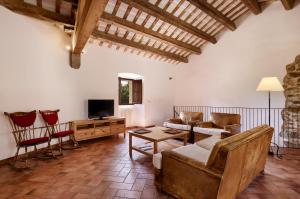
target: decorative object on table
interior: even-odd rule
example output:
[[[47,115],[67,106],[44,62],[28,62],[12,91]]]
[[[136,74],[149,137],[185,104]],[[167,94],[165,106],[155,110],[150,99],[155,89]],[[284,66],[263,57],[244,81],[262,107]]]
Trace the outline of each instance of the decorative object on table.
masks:
[[[183,131],[181,130],[168,128],[168,129],[161,130],[164,132],[170,134],[177,134]]]
[[[263,77],[259,83],[258,87],[257,87],[256,91],[264,91],[268,92],[268,123],[270,127],[271,125],[271,92],[278,91],[276,92],[282,91],[284,90],[278,78],[276,77]],[[276,153],[279,158],[279,155],[278,150],[279,152],[279,147],[277,144],[273,143],[271,143],[277,147],[277,151]],[[273,152],[270,147],[269,155],[274,155],[274,152]]]
[[[134,133],[141,134],[150,133],[151,131],[152,130],[144,129],[140,129],[133,131]]]
[[[147,145],[138,147],[140,149],[146,151],[151,150],[154,148],[150,145]]]

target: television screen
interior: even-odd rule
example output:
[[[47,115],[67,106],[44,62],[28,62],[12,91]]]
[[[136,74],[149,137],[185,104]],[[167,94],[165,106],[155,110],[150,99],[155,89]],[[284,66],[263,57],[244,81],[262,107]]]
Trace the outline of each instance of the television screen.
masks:
[[[88,100],[88,117],[91,118],[101,118],[109,116],[113,116],[114,114],[114,100]]]

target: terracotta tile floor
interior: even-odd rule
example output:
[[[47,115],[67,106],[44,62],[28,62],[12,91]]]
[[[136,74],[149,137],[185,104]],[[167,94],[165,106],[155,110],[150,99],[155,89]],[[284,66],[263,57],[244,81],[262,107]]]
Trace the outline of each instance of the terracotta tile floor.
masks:
[[[105,138],[81,143],[82,148],[70,151],[66,151],[64,156],[57,159],[49,160],[35,160],[31,161],[36,165],[30,170],[17,171],[6,165],[0,166],[0,199],[8,198],[11,199],[18,198],[59,199],[79,199],[110,198],[146,198],[150,199],[159,198],[172,198],[157,192],[153,184],[154,174],[151,159],[141,154],[134,152],[134,161],[131,161],[128,154],[128,139],[121,138]],[[269,157],[265,171],[265,175],[258,177],[237,199],[295,199],[300,198],[300,154],[298,150],[294,156],[287,156],[282,160]]]

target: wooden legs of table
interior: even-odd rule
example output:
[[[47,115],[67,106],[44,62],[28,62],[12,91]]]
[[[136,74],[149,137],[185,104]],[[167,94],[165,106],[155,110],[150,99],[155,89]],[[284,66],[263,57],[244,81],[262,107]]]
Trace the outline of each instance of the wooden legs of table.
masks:
[[[157,141],[154,141],[153,144],[153,154],[159,153],[158,152]]]
[[[184,145],[187,145],[188,138],[188,134],[184,135]]]
[[[132,136],[133,135],[129,134],[129,155],[132,160]]]

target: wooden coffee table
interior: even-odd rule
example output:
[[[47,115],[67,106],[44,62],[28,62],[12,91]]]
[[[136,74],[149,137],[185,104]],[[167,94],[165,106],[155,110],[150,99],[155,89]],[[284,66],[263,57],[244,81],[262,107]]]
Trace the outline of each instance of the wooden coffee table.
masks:
[[[152,132],[141,134],[136,133],[133,131],[129,131],[129,154],[131,159],[132,157],[132,151],[134,150],[146,155],[151,156],[154,154],[158,153],[158,146],[157,148],[158,142],[159,142],[175,138],[182,138],[184,139],[183,144],[186,145],[187,143],[189,132],[190,131],[184,131],[182,130],[181,132],[174,134],[170,134],[163,131],[163,130],[168,128],[163,127],[151,127],[153,128],[146,128]],[[153,143],[153,153],[149,152],[138,147],[132,145],[132,138],[135,137],[146,140]]]

